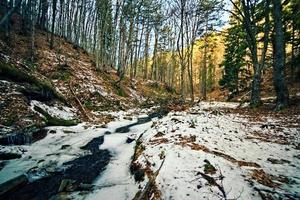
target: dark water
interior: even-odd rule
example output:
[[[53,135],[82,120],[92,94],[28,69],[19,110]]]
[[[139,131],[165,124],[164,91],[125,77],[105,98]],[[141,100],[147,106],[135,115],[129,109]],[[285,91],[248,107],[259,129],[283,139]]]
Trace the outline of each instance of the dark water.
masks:
[[[127,133],[129,132],[131,127],[138,125],[144,124],[149,122],[154,118],[159,118],[159,119],[168,114],[168,111],[164,110],[160,110],[160,111],[149,114],[147,117],[138,118],[138,121],[135,123],[130,124],[125,126],[120,127],[116,129],[116,133]]]

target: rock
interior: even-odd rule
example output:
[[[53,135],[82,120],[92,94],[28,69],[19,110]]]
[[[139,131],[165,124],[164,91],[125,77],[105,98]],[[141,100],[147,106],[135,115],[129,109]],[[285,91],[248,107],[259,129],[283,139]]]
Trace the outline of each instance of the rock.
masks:
[[[113,134],[109,131],[107,131],[103,134],[106,135],[108,135]]]
[[[134,141],[136,140],[133,138],[127,137],[126,143],[129,144],[133,142]]]
[[[43,139],[47,135],[47,131],[45,129],[41,129],[37,127],[33,126],[34,127],[26,127],[26,128],[8,133],[5,135],[6,136],[0,137],[0,145],[19,145],[30,144],[39,140]]]
[[[25,175],[22,175],[18,176],[4,183],[0,184],[0,196],[12,190],[16,189],[22,185],[26,184],[28,181],[27,177]]]
[[[56,132],[56,130],[50,130],[49,133],[51,134],[55,134]]]
[[[296,144],[295,143],[295,148],[296,150],[300,150],[300,143]]]
[[[163,137],[165,134],[161,132],[159,132],[153,136],[156,138],[159,137]]]
[[[36,105],[34,106],[34,110],[38,112],[44,116],[45,117],[45,121],[48,126],[73,126],[78,124],[79,122],[79,120],[77,119],[64,119],[60,118],[50,115],[47,111],[40,107]]]

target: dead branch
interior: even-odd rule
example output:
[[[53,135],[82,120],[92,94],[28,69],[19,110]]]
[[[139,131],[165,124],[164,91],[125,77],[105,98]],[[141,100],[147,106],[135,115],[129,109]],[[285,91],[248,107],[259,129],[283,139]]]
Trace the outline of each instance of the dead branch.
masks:
[[[143,200],[148,199],[147,196],[151,190],[151,188],[155,185],[155,181],[165,161],[165,159],[164,159],[161,164],[159,168],[154,174],[152,174],[154,175],[149,177],[149,180],[145,187],[143,191],[139,193],[137,193],[137,196],[133,199],[136,200]]]
[[[207,180],[209,184],[214,186],[218,187],[218,189],[222,192],[223,196],[224,199],[228,199],[226,198],[226,194],[224,188],[224,187],[217,183],[214,178],[201,172],[198,173],[203,177],[203,178]]]

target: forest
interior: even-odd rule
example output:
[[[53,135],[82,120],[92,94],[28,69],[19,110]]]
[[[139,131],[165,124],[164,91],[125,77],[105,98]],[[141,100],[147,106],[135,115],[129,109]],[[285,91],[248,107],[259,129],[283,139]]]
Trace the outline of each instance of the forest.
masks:
[[[132,199],[136,200],[149,199],[240,199],[244,200],[259,199],[300,199],[300,0],[0,0],[0,199]]]

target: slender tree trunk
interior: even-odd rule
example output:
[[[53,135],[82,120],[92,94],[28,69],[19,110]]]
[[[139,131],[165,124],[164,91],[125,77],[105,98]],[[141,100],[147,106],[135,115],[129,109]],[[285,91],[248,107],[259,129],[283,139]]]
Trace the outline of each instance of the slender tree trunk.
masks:
[[[292,42],[291,51],[291,65],[290,67],[291,71],[291,75],[292,81],[295,81],[296,77],[295,72],[295,30],[294,19],[292,22],[292,37],[291,41],[292,39],[291,44]]]
[[[53,49],[54,47],[54,36],[55,24],[56,10],[57,0],[53,0],[53,4],[52,11],[53,9],[52,14],[52,24],[51,33],[50,48]]]
[[[201,85],[201,89],[202,99],[205,100],[207,99],[207,48],[208,44],[207,39],[208,23],[206,18],[205,30],[204,47],[203,60],[203,64],[201,74],[202,74]]]
[[[157,31],[155,27],[155,38],[154,36],[155,40],[154,45],[153,56],[153,60],[152,64],[151,69],[150,79],[153,80],[157,81],[157,55],[158,39],[158,29]]]
[[[34,1],[36,0],[30,0],[29,4],[30,8],[31,22],[31,62],[34,62],[35,56],[35,3]]]
[[[148,21],[146,30],[145,43],[144,55],[145,59],[144,64],[144,69],[143,78],[145,81],[148,77],[148,58],[149,54],[148,56],[149,48],[150,33],[151,29],[150,31],[149,21]]]

